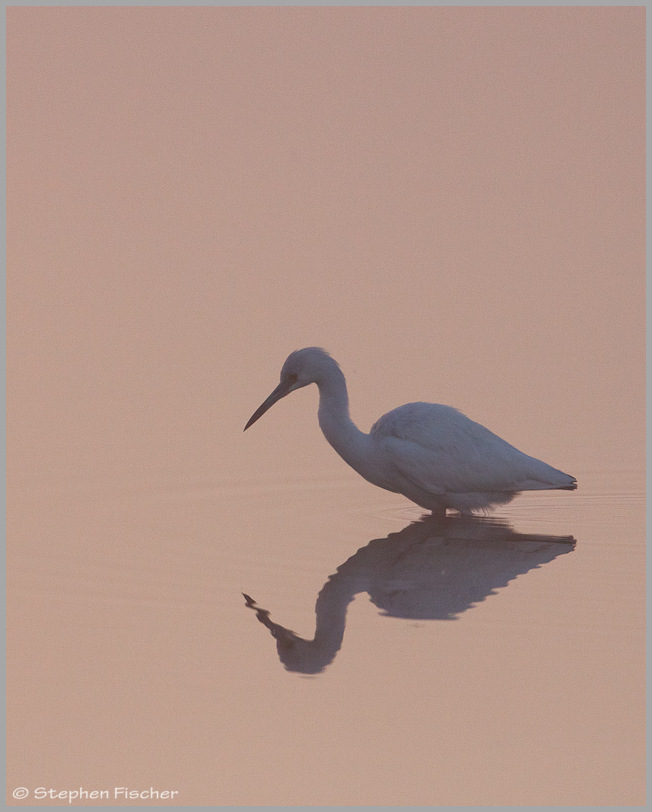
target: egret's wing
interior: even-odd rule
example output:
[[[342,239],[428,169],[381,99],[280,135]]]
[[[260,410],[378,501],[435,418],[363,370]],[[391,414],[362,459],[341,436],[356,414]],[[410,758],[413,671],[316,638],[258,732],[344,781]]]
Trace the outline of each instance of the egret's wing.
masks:
[[[426,448],[410,441],[394,438],[386,438],[383,444],[388,457],[398,472],[413,484],[426,491],[433,493],[466,493],[496,491],[517,491],[519,487],[511,472],[498,464],[495,459],[488,459],[471,446],[458,446],[457,450],[450,447]]]
[[[456,410],[445,406],[415,403],[397,409],[381,418],[372,429],[372,435],[382,444],[388,458],[400,474],[422,489],[435,493],[452,492],[464,493],[494,491],[511,491],[550,487],[550,472],[559,473],[550,466],[526,455],[479,424],[472,421]]]

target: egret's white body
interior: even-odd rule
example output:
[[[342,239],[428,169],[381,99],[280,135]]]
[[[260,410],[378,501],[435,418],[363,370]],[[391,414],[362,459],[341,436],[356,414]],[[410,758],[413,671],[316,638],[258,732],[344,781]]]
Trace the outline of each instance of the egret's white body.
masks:
[[[401,493],[420,506],[437,513],[452,509],[464,514],[509,502],[522,490],[576,489],[575,478],[537,459],[523,453],[481,425],[449,406],[418,402],[399,407],[382,416],[367,434],[359,430],[349,417],[347,384],[337,362],[322,348],[309,347],[291,353],[282,367],[280,384],[249,419],[245,431],[278,400],[298,388],[315,382],[319,390],[319,424],[327,440],[344,460],[369,482],[393,492]]]

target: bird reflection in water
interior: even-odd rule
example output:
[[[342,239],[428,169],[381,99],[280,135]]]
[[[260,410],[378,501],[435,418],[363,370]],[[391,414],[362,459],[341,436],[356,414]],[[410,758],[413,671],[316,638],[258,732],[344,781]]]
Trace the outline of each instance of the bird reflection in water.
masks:
[[[445,518],[428,516],[385,538],[373,540],[341,565],[321,589],[316,602],[316,630],[313,640],[307,640],[272,620],[269,611],[259,607],[253,598],[243,593],[247,606],[254,610],[259,621],[268,628],[276,641],[279,658],[287,670],[307,674],[319,674],[333,661],[342,644],[345,628],[347,606],[357,594],[367,592],[372,602],[387,616],[417,620],[451,620],[505,586],[515,578],[574,549],[575,539],[571,536],[553,536],[516,533],[505,521],[484,517],[449,516]]]

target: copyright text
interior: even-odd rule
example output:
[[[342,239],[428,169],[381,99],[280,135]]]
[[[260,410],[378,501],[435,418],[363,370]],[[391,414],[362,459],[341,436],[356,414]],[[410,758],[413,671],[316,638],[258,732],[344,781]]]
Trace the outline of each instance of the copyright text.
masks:
[[[107,800],[171,800],[179,797],[179,790],[161,790],[151,787],[147,789],[132,789],[128,787],[115,787],[111,789],[88,789],[81,787],[74,789],[62,789],[42,787],[38,787],[31,791],[25,787],[18,787],[12,792],[14,799],[23,800],[30,798],[37,801],[42,800],[64,800],[70,804],[80,801]]]

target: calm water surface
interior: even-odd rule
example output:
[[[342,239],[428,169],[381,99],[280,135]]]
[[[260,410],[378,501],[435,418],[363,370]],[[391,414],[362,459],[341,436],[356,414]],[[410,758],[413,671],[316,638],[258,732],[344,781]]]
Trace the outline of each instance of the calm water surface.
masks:
[[[434,805],[535,804],[564,805],[640,804],[643,797],[643,482],[635,472],[577,472],[581,488],[575,493],[527,494],[488,518],[432,520],[407,502],[344,475],[154,491],[125,489],[111,505],[88,487],[84,512],[74,515],[74,493],[50,494],[51,525],[34,534],[35,549],[15,556],[13,585],[23,610],[10,619],[23,633],[12,653],[22,678],[12,689],[26,700],[20,707],[22,746],[13,753],[21,786],[59,786],[75,777],[86,787],[154,785],[179,790],[187,804]],[[57,537],[56,554],[42,544],[49,533]]]
[[[546,7],[22,6],[7,10],[8,592],[8,803],[38,806],[34,790],[109,792],[97,805],[128,804],[114,789],[179,793],[171,798],[139,797],[141,805],[643,805],[643,695],[645,203],[645,9],[639,6]],[[578,477],[577,492],[526,494],[488,518],[433,523],[406,500],[365,483],[330,450],[317,426],[315,387],[291,395],[243,435],[245,421],[277,383],[282,361],[294,349],[318,345],[330,350],[348,378],[352,416],[362,430],[399,404],[423,400],[453,405],[522,450]]]

